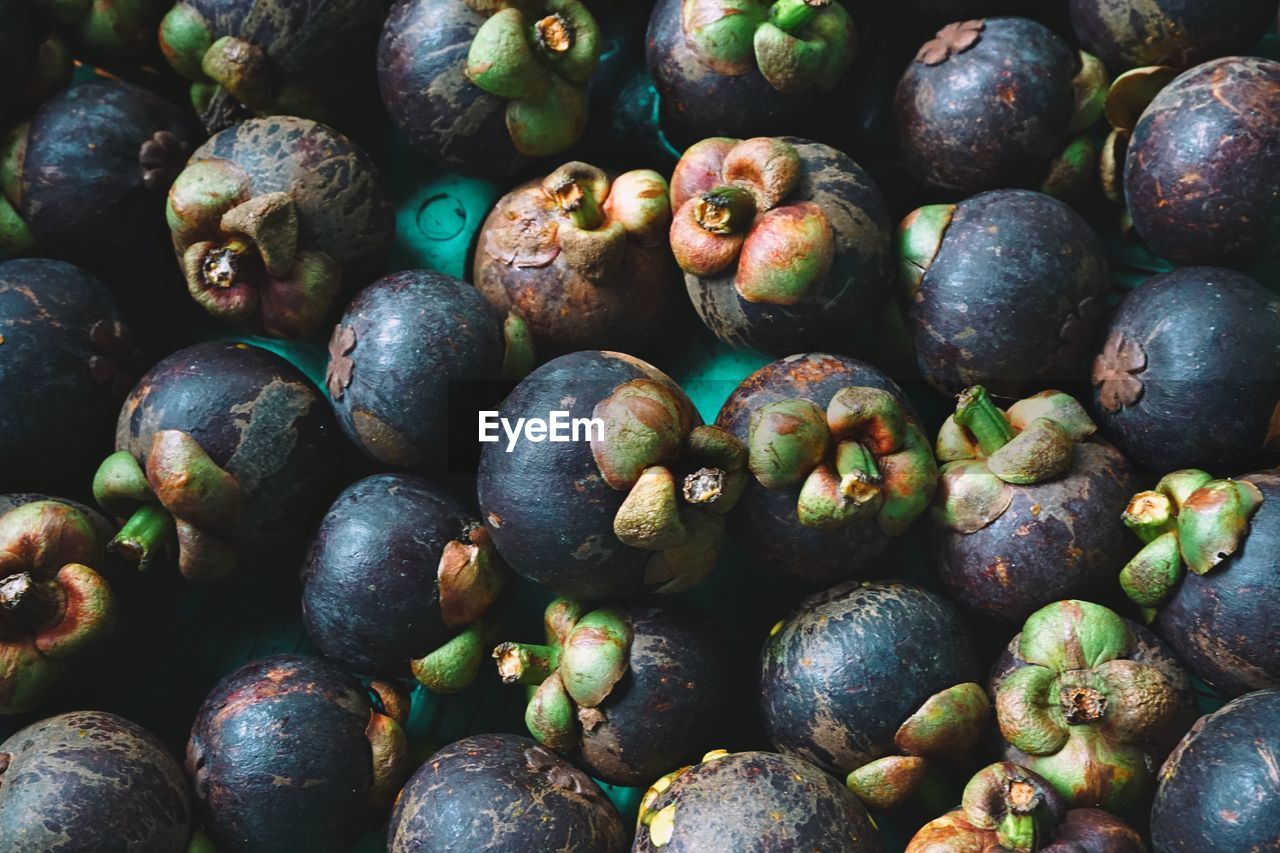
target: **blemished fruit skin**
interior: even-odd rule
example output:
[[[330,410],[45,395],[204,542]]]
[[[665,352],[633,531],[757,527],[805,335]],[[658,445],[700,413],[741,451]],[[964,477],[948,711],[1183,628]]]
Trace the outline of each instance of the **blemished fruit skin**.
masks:
[[[189,789],[178,764],[155,737],[137,725],[115,715],[93,711],[79,711],[49,718],[24,728],[0,744],[0,833],[6,853],[51,853],[55,851],[126,850],[141,853],[184,853],[194,820]]]
[[[1133,67],[1163,65],[1185,68],[1222,56],[1248,53],[1261,39],[1276,13],[1276,0],[1160,0],[1139,6],[1125,0],[1069,0],[1071,25],[1084,48],[1101,58],[1115,74]]]
[[[1280,761],[1280,690],[1264,690],[1243,695],[1216,712],[1200,719],[1160,770],[1160,784],[1151,816],[1152,848],[1159,853],[1224,853],[1247,850],[1270,850],[1280,847],[1280,802],[1277,798],[1277,766]]]

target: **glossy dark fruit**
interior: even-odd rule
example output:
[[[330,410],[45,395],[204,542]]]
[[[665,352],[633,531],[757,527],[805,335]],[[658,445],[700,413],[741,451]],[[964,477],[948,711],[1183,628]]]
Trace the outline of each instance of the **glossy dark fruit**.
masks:
[[[139,853],[184,853],[193,822],[189,788],[177,763],[153,735],[129,721],[108,713],[84,711],[55,716],[28,726],[0,744],[0,834],[8,853],[47,853],[78,850],[127,850]]]
[[[573,765],[529,739],[505,733],[469,736],[438,751],[416,772],[398,798],[387,835],[387,853],[417,853],[421,851],[485,851],[489,853],[519,853],[542,849],[581,853],[623,853],[628,832],[615,808],[595,783]]]
[[[1280,215],[1275,199],[1280,193],[1280,124],[1270,118],[1280,111],[1280,63],[1254,57],[1230,57],[1205,63],[1187,71],[1158,93],[1140,117],[1127,150],[1124,179],[1125,199],[1137,233],[1154,252],[1179,265],[1207,264],[1237,267],[1253,263],[1277,251],[1277,219]]]
[[[855,796],[834,779],[798,758],[766,752],[746,752],[730,754],[710,753],[702,762],[670,775],[648,790],[643,802],[632,853],[698,853],[709,850],[820,850],[826,853],[877,853],[883,849],[876,826]]]
[[[193,783],[204,826],[219,850],[228,853],[320,853],[348,850],[364,830],[377,825],[405,776],[405,738],[396,721],[372,709],[369,695],[353,678],[320,659],[296,655],[275,655],[246,664],[222,680],[207,697],[195,721],[187,748],[186,769]]]
[[[128,332],[120,318],[110,292],[92,275],[65,262],[33,259],[0,262],[0,467],[4,472],[4,488],[48,488],[56,486],[79,492],[90,477],[94,460],[108,450],[104,443],[115,408],[136,376],[137,357]]]
[[[1067,205],[1047,195],[1021,190],[997,190],[969,198],[951,209],[941,206],[923,207],[907,217],[900,227],[900,271],[908,296],[908,326],[915,345],[918,368],[927,380],[944,393],[953,394],[979,383],[998,396],[1014,397],[1043,388],[1078,381],[1087,375],[1087,359],[1102,331],[1108,282],[1106,260],[1100,242],[1086,221]]]
[[[1242,696],[1216,712],[1200,719],[1161,769],[1159,787],[1151,817],[1153,848],[1158,853],[1180,852],[1213,853],[1246,850],[1269,850],[1280,846],[1280,800],[1276,799],[1277,767],[1280,762],[1280,690],[1263,690]]]
[[[1275,0],[1161,0],[1137,6],[1128,0],[1069,0],[1071,24],[1082,45],[1103,60],[1114,73],[1140,66],[1164,65],[1185,68],[1222,56],[1245,54],[1257,45],[1274,19],[1277,5]]]
[[[1095,414],[1104,433],[1114,441],[1139,470],[1157,474],[1190,466],[1224,474],[1264,464],[1276,457],[1275,414],[1280,398],[1280,300],[1252,278],[1223,268],[1181,268],[1152,278],[1127,295],[1112,317],[1103,348],[1093,364]]]

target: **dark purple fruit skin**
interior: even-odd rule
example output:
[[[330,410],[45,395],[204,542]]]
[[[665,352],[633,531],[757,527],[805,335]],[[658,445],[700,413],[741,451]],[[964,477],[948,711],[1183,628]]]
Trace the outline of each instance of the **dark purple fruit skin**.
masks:
[[[748,302],[741,297],[733,284],[738,264],[731,264],[723,274],[709,279],[685,275],[689,295],[703,322],[722,340],[734,347],[752,347],[778,356],[815,349],[845,350],[861,326],[874,317],[888,295],[892,232],[885,201],[870,176],[848,156],[828,146],[784,136],[799,152],[802,166],[800,179],[786,202],[811,201],[823,209],[835,235],[837,249],[831,270],[796,305],[786,306]]]
[[[99,80],[73,86],[45,102],[32,118],[19,180],[22,196],[18,208],[36,240],[39,254],[74,263],[99,274],[117,276],[154,268],[172,255],[165,218],[165,198],[170,185],[203,135],[189,115],[155,94],[126,82]],[[139,162],[140,149],[157,134],[173,134],[165,163],[150,170]]]
[[[1064,41],[1042,24],[1023,18],[989,18],[976,45],[933,66],[912,60],[898,85],[895,105],[896,125],[908,166],[917,179],[934,189],[964,195],[1010,186],[1035,187],[1044,182],[1051,162],[1069,142],[1069,126],[1074,105],[1073,79],[1079,69],[1079,59]]]
[[[1045,194],[1022,190],[1000,190],[982,194],[959,203],[937,253],[908,305],[908,325],[915,343],[917,364],[926,379],[944,393],[953,394],[980,383],[995,395],[1013,398],[1087,377],[1086,361],[1101,331],[1108,280],[1104,248],[1086,221],[1067,205]]]
[[[464,74],[469,45],[486,18],[470,9],[462,0],[398,0],[386,21],[378,48],[378,75],[382,99],[394,123],[417,152],[450,169],[478,177],[502,179],[530,161],[517,151],[506,126],[507,100],[488,93],[471,83]]]
[[[1177,264],[1248,265],[1280,247],[1280,148],[1280,124],[1274,118],[1280,110],[1280,63],[1253,57],[1229,57],[1202,64],[1181,75],[1161,91],[1142,114],[1127,150],[1124,179],[1126,203],[1138,234],[1151,250]]]
[[[346,488],[331,505],[319,528],[303,568],[302,614],[308,635],[323,653],[347,669],[387,679],[410,678],[409,662],[434,650],[450,637],[440,611],[437,568],[446,543],[461,536],[470,519],[462,506],[442,489],[424,479],[410,475],[384,474],[365,478]]]
[[[848,581],[806,598],[788,620],[767,641],[761,659],[760,697],[766,730],[775,747],[841,776],[893,750],[895,732],[929,697],[958,684],[979,681],[979,669],[958,611],[941,597],[909,584]]]
[[[222,853],[319,853],[347,850],[372,820],[369,792],[373,777],[369,742],[365,735],[371,709],[369,697],[355,680],[322,659],[298,655],[275,655],[247,663],[215,685],[198,713],[187,748],[186,771],[193,781],[205,828]]]
[[[1111,585],[1136,548],[1131,534],[1117,522],[1135,491],[1139,488],[1129,463],[1111,444],[1097,437],[1076,445],[1073,466],[1069,473],[1035,485],[1009,485],[1013,501],[1000,517],[974,533],[962,533],[936,527],[934,546],[938,573],[950,596],[964,607],[988,616],[1018,623],[1044,605],[1069,597],[1092,597],[1093,592]]]
[[[473,380],[497,380],[501,377],[504,348],[501,326],[483,297],[469,284],[435,272],[416,270],[388,274],[360,292],[347,308],[339,324],[339,335],[348,329],[356,337],[349,353],[331,352],[330,385],[334,411],[345,434],[363,453],[388,466],[419,470],[441,470],[447,465],[451,383]],[[335,359],[350,361],[350,383],[335,385]]]
[[[816,584],[830,582],[858,574],[869,561],[884,551],[890,541],[875,519],[851,524],[832,532],[818,531],[800,524],[795,507],[802,486],[768,489],[752,478],[728,519],[729,531],[735,540],[771,568]],[[819,353],[790,356],[764,366],[742,382],[727,399],[717,416],[716,425],[747,442],[752,413],[772,402],[796,398],[808,399],[824,409],[837,392],[846,387],[873,387],[893,393],[913,421],[916,416],[901,390],[890,378],[872,366],[849,357]]]
[[[655,846],[647,830],[638,831],[632,853],[701,853],[712,850],[757,851],[822,851],[826,853],[878,853],[883,849],[876,828],[856,796],[836,780],[798,758],[766,752],[738,752],[696,765],[675,779],[650,807],[650,814],[676,804],[676,830],[667,846]]]
[[[1159,786],[1151,818],[1153,849],[1159,853],[1190,852],[1199,853],[1229,853],[1280,849],[1280,799],[1275,794],[1280,785],[1280,690],[1262,690],[1245,695],[1198,721],[1161,769]]]
[[[1121,819],[1103,810],[1094,808],[1079,808],[1067,810],[1062,822],[1055,828],[1052,843],[1041,849],[1046,853],[1147,853],[1139,833]]]
[[[123,405],[116,426],[116,449],[130,451],[144,468],[154,433],[171,428],[189,433],[216,464],[235,476],[241,485],[243,504],[236,540],[243,552],[267,552],[286,547],[309,523],[323,502],[338,459],[337,428],[327,401],[301,372],[278,355],[248,344],[209,342],[182,349],[159,362],[143,377]]]
[[[1101,402],[1102,385],[1094,390],[1094,410],[1100,426],[1141,472],[1160,473],[1193,466],[1226,476],[1275,459],[1271,429],[1273,414],[1280,400],[1280,299],[1248,276],[1219,268],[1180,268],[1152,278],[1127,295],[1111,319],[1107,340],[1122,339],[1142,346],[1146,367],[1132,376],[1141,383],[1141,397],[1111,412]]]
[[[103,712],[81,711],[48,718],[22,729],[0,745],[0,794],[0,834],[6,853],[80,853],[129,850],[133,853],[184,853],[193,822],[189,786],[176,762],[153,735],[128,720]]]
[[[486,734],[468,737],[443,748],[424,763],[402,791],[391,817],[387,845],[388,853],[418,853],[431,850],[440,853],[523,853],[534,850],[555,850],[570,853],[621,853],[627,849],[627,832],[618,813],[595,783],[566,761],[554,756],[555,766],[542,770],[531,769],[529,762],[548,761],[548,753],[533,740],[509,734]],[[573,791],[574,782],[580,783],[585,794]]]
[[[110,448],[107,439],[114,410],[132,378],[132,354],[109,351],[93,341],[94,337],[114,350],[112,338],[121,320],[109,290],[89,273],[64,262],[40,259],[0,262],[0,406],[0,464],[6,489],[68,487],[81,491],[92,478],[95,465]]]
[[[645,568],[653,552],[624,545],[613,533],[613,519],[628,493],[611,488],[601,476],[587,441],[532,443],[522,438],[508,454],[505,434],[500,441],[483,445],[477,483],[480,510],[494,543],[507,564],[519,574],[552,590],[559,596],[596,601],[641,590]],[[521,382],[499,408],[500,416],[514,424],[519,417],[548,418],[550,411],[569,411],[568,418],[592,418],[594,407],[624,382],[658,376],[649,366],[624,354],[585,351],[556,358],[538,368]],[[694,414],[694,426],[702,423]]]
[[[1276,0],[1156,0],[1138,7],[1130,0],[1070,0],[1071,23],[1077,37],[1086,50],[1100,58],[1115,73],[1138,66],[1163,65],[1187,68],[1217,57],[1247,53],[1261,40],[1276,12]]]

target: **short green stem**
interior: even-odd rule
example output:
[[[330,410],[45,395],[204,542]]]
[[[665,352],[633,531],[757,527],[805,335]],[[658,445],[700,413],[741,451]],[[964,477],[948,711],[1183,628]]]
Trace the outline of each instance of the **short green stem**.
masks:
[[[694,209],[694,218],[705,230],[719,234],[727,234],[745,231],[756,214],[756,204],[754,196],[746,189],[735,186],[722,186],[704,193],[700,198]]]
[[[1013,429],[1002,412],[991,399],[986,389],[981,386],[974,386],[960,395],[954,417],[955,421],[971,433],[985,456],[990,456],[1014,438],[1015,434]]]
[[[769,18],[770,22],[785,32],[793,35],[807,24],[817,15],[820,10],[829,4],[829,0],[777,0],[771,5]]]
[[[559,646],[507,642],[500,645],[495,649],[493,654],[497,662],[498,669],[504,683],[511,684],[538,685],[547,679],[559,666],[561,651]]]
[[[140,570],[146,571],[155,555],[168,545],[176,529],[172,515],[159,504],[146,504],[136,510],[111,542],[111,551],[137,564]]]
[[[1164,494],[1152,491],[1145,491],[1134,495],[1122,516],[1123,523],[1145,543],[1149,543],[1165,533],[1176,530],[1177,521],[1172,500]]]
[[[578,228],[586,230],[593,230],[599,227],[603,221],[603,215],[598,202],[592,193],[581,185],[577,180],[567,179],[553,190],[553,195],[558,205],[569,217]]]

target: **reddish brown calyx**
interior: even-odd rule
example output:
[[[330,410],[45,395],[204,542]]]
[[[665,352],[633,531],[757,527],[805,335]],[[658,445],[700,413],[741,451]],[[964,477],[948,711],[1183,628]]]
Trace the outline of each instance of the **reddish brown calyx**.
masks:
[[[441,613],[445,624],[451,627],[467,626],[480,618],[497,599],[501,592],[504,579],[503,569],[486,528],[477,522],[468,525],[459,538],[446,543],[437,570]]]
[[[962,53],[970,49],[978,43],[985,28],[985,22],[979,19],[949,24],[937,32],[936,36],[921,47],[914,60],[929,66],[936,66],[946,61],[951,57]]]
[[[1139,342],[1131,340],[1117,331],[1107,341],[1102,352],[1095,359],[1092,374],[1092,384],[1098,388],[1099,403],[1106,411],[1113,412],[1133,405],[1141,400],[1144,389],[1142,375],[1147,365],[1146,354]]]
[[[185,164],[190,153],[190,147],[187,142],[168,130],[159,130],[150,138],[143,142],[139,150],[139,163],[143,170],[143,184],[149,190],[157,192],[167,192],[171,184]]]

